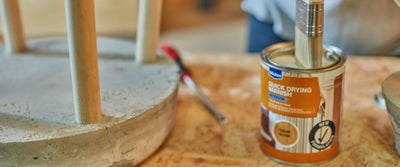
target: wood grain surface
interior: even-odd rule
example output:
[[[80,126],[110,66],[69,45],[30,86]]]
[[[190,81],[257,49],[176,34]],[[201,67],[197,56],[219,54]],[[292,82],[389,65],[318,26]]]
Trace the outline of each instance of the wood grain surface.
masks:
[[[194,92],[184,85],[180,85],[175,125],[167,141],[149,158],[140,164],[140,166],[244,166],[286,166],[272,160],[262,152],[259,145],[260,133],[260,111],[259,107],[260,97],[259,56],[210,55],[183,53],[183,59],[192,71],[194,79],[214,103],[219,110],[226,115],[229,121],[228,125],[219,125],[208,112]],[[393,131],[386,110],[378,108],[374,101],[374,94],[378,91],[383,80],[392,72],[400,70],[400,59],[385,57],[351,57],[346,62],[344,110],[342,115],[341,146],[341,151],[337,157],[318,166],[400,166],[400,157],[396,154]]]

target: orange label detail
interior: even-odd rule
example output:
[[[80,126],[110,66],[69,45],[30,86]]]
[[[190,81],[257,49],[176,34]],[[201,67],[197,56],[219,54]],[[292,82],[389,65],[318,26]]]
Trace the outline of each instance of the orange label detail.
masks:
[[[273,157],[286,162],[297,163],[316,163],[324,161],[329,159],[333,157],[339,153],[339,146],[337,140],[335,143],[331,148],[327,150],[314,153],[307,153],[303,154],[299,153],[294,153],[282,151],[278,150],[267,143],[262,139],[261,144],[261,146],[264,152],[269,155]]]
[[[284,76],[280,70],[274,69],[270,67],[266,71],[266,67],[262,67],[261,78],[262,82],[261,89],[262,94],[261,97],[262,104],[270,110],[275,113],[286,116],[303,118],[314,117],[317,115],[319,108],[321,96],[319,85],[317,77],[294,77]]]

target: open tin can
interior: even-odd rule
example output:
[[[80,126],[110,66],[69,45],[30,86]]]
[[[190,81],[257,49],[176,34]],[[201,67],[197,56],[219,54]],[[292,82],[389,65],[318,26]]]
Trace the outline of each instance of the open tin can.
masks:
[[[339,141],[341,121],[343,89],[344,73],[344,66],[346,58],[338,48],[331,46],[325,46],[324,51],[322,67],[311,69],[304,68],[296,61],[294,43],[279,43],[266,48],[261,55],[261,109],[262,113],[261,128],[261,149],[270,157],[280,162],[285,162],[291,164],[313,164],[323,162],[333,158],[339,153]]]

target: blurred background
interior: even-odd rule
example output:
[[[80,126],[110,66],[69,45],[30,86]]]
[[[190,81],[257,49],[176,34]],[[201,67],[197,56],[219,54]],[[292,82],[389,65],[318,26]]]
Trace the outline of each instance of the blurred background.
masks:
[[[191,52],[210,53],[244,53],[246,46],[246,14],[241,10],[240,5],[241,0],[163,0],[163,4],[161,28],[161,41],[168,42],[185,51]],[[66,35],[66,26],[64,4],[64,0],[19,0],[24,32],[27,39],[32,38],[54,36]],[[137,14],[138,0],[95,0],[96,22],[97,34],[104,36],[111,36],[130,40],[134,40],[136,34]]]

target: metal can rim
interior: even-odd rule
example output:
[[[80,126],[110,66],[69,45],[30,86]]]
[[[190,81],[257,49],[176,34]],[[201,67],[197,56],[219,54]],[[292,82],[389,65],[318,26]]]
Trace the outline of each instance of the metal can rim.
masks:
[[[321,72],[330,71],[341,67],[345,64],[346,58],[346,57],[342,51],[342,50],[334,46],[330,45],[324,45],[324,54],[323,56],[327,59],[333,59],[334,61],[335,62],[327,66],[316,68],[298,68],[290,67],[279,64],[271,59],[275,56],[280,56],[276,54],[278,53],[276,52],[288,52],[294,55],[295,48],[294,47],[294,43],[292,42],[283,42],[285,43],[280,43],[274,44],[264,49],[261,54],[261,59],[262,64],[276,68],[283,69],[288,71],[305,72],[311,72],[315,73],[317,71]]]

